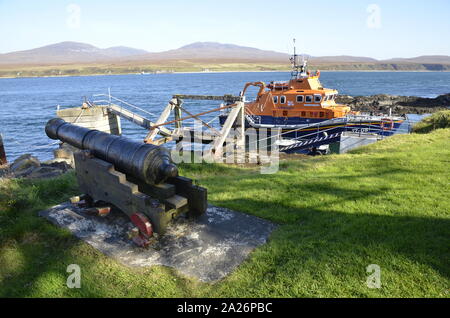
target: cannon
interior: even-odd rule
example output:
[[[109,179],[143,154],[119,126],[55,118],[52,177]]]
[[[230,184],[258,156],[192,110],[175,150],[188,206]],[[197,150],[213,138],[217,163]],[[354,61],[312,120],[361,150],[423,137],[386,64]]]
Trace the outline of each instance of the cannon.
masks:
[[[127,138],[89,129],[66,122],[58,117],[48,121],[45,131],[49,138],[62,141],[71,145],[80,150],[74,153],[74,160],[78,184],[88,203],[93,206],[98,202],[107,203],[119,209],[128,215],[136,227],[133,232],[133,239],[138,245],[147,246],[154,232],[160,235],[164,234],[169,222],[181,214],[185,213],[191,217],[197,217],[203,214],[207,208],[207,193],[206,189],[193,184],[192,180],[178,175],[178,169],[171,159],[170,153],[166,148],[150,144],[140,143]],[[99,209],[99,214],[103,216],[108,209]]]
[[[170,177],[176,177],[178,174],[178,170],[175,164],[171,161],[170,154],[167,149],[150,144],[144,144],[133,141],[123,137],[110,134],[96,130],[92,130],[68,123],[59,118],[54,118],[47,123],[45,130],[48,137],[52,139],[58,139],[80,149],[89,150],[93,156],[113,164],[117,170],[135,177],[149,184],[157,184],[165,180]]]

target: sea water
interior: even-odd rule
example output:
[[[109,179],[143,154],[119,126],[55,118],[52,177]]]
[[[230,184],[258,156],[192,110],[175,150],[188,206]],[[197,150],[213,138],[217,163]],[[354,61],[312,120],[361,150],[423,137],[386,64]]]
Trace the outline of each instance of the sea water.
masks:
[[[10,161],[25,153],[30,153],[42,160],[52,159],[52,151],[56,148],[55,141],[48,139],[44,132],[45,122],[54,117],[57,108],[80,106],[85,99],[92,101],[109,98],[97,94],[108,94],[108,90],[116,97],[145,110],[147,112],[137,111],[154,122],[174,94],[193,94],[210,95],[239,94],[246,82],[264,81],[265,82],[286,80],[290,77],[288,72],[230,72],[228,73],[196,73],[115,75],[101,76],[50,77],[28,78],[0,78],[0,132],[3,136],[6,152]],[[450,73],[446,72],[322,72],[321,81],[325,87],[338,89],[339,93],[353,96],[362,95],[387,94],[411,96],[433,97],[450,92]],[[220,102],[202,101],[185,101],[184,107],[192,113],[197,113],[220,106]],[[146,136],[147,130],[122,120],[123,135],[141,141]],[[212,121],[219,113],[211,113],[201,118]],[[248,97],[256,96],[257,88],[249,88]],[[411,116],[414,121],[421,120],[419,116]]]

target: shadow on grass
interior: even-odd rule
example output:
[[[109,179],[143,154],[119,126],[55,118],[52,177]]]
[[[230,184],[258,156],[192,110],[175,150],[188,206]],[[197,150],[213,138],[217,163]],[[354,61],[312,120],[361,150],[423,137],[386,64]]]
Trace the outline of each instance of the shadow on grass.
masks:
[[[0,252],[4,253],[7,248],[13,249],[16,256],[16,258],[9,261],[20,260],[20,266],[9,272],[4,272],[0,277],[0,297],[86,297],[90,298],[107,297],[185,297],[191,294],[189,287],[188,280],[175,270],[171,268],[160,266],[156,266],[149,268],[129,268],[118,263],[113,259],[97,250],[82,240],[74,236],[67,230],[59,228],[40,217],[33,215],[35,225],[26,236],[15,242],[10,241],[0,247]],[[80,266],[81,272],[81,289],[69,288],[66,284],[67,279],[71,273],[65,272],[70,264],[76,264]],[[153,281],[148,277],[163,277],[162,281]],[[166,292],[160,285],[168,283]]]
[[[13,180],[8,188],[1,188],[0,196],[0,297],[156,297],[162,295],[169,297],[179,297],[190,294],[188,280],[171,268],[155,267],[150,270],[141,268],[132,269],[123,266],[71,234],[68,230],[63,229],[38,216],[38,212],[65,201],[72,195],[78,194],[74,177],[69,175],[60,178],[42,181]],[[69,264],[78,264],[81,269],[81,289],[69,289],[65,284],[70,273],[65,272]],[[163,277],[158,282],[145,279],[148,271],[152,277]],[[166,291],[160,285],[166,283],[170,286]]]
[[[21,179],[7,181],[9,185],[3,186],[0,196],[0,204],[2,208],[0,214],[0,259],[5,267],[0,272],[1,284],[0,297],[31,297],[37,288],[36,284],[42,285],[41,288],[51,293],[51,289],[45,288],[46,282],[40,279],[49,274],[49,285],[54,284],[53,278],[59,276],[68,276],[65,272],[69,260],[68,252],[78,245],[79,241],[68,232],[55,227],[42,218],[38,217],[38,211],[65,200],[76,192],[75,180],[73,174],[68,174],[55,179],[33,181]],[[9,256],[8,252],[14,256]]]

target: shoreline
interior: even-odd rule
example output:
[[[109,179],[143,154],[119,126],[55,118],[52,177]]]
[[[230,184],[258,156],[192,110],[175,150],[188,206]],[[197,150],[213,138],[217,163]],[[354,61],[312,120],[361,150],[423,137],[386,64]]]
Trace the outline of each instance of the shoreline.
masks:
[[[39,146],[42,149],[47,149],[51,150],[49,153],[49,157],[44,157],[40,154],[36,153],[34,148],[29,150],[28,152],[22,153],[14,153],[14,155],[8,154],[8,160],[10,164],[24,154],[29,154],[37,158],[41,162],[48,165],[55,159],[53,153],[54,148],[55,150],[55,144],[50,142],[49,144]],[[435,112],[431,111],[428,113],[420,113],[420,114],[412,112],[408,113],[405,113],[407,120],[413,125],[418,123],[426,117],[430,116]],[[396,135],[402,135],[406,133],[402,131],[404,130],[399,130],[393,134]],[[132,138],[132,135],[123,134],[128,138]],[[417,118],[411,117],[413,116],[420,116]],[[399,114],[396,115],[400,116]]]
[[[78,77],[105,76],[137,75],[145,76],[150,75],[182,74],[211,74],[234,73],[272,73],[285,72],[289,74],[290,70],[269,70],[265,71],[255,70],[251,70],[239,71],[234,70],[230,71],[211,71],[207,72],[201,71],[164,72],[158,73],[128,73],[106,74],[98,74],[94,73],[90,74],[60,75],[22,76],[1,76],[0,74],[0,79],[9,79],[32,78],[37,78]],[[321,70],[322,73],[340,73],[344,72],[361,73],[450,73],[450,71],[440,71],[418,70],[353,70]]]

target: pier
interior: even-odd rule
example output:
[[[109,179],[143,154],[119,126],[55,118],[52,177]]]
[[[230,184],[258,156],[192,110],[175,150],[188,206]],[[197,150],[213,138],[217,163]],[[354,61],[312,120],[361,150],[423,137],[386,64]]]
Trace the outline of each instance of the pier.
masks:
[[[210,146],[203,151],[202,156],[214,161],[223,161],[224,156],[239,154],[241,156],[245,156],[245,97],[241,96],[225,95],[174,95],[165,107],[156,121],[154,122],[135,111],[130,110],[130,108],[153,115],[145,110],[110,95],[104,95],[100,94],[95,96],[106,98],[95,101],[99,107],[107,111],[108,115],[103,114],[103,116],[113,116],[124,119],[148,130],[148,133],[144,139],[144,142],[156,145],[162,145],[168,142],[173,141],[178,144],[183,143],[183,149],[177,147],[177,150],[185,150],[194,148],[193,143],[197,143],[209,145]],[[183,107],[184,100],[209,101],[222,101],[221,106],[199,113],[195,114]],[[218,113],[223,111],[228,111],[226,120],[221,128],[215,128],[212,123],[207,122],[201,116],[213,113]],[[184,126],[183,122],[190,119],[194,119],[200,123],[204,129],[199,132],[192,127]],[[226,153],[225,148],[234,150],[232,154]],[[175,119],[169,119],[171,115]],[[111,101],[119,102],[117,104]],[[88,119],[87,122],[93,122]],[[174,127],[170,130],[168,127]]]
[[[174,141],[176,151],[183,154],[189,152],[211,162],[267,162],[271,149],[288,153],[307,152],[325,146],[328,150],[322,152],[344,153],[354,148],[384,139],[384,127],[370,123],[370,116],[354,115],[347,118],[335,118],[320,122],[314,122],[302,125],[284,125],[283,131],[271,125],[258,124],[257,117],[246,108],[245,96],[223,95],[191,95],[181,94],[173,95],[159,115],[152,113],[108,93],[95,95],[99,99],[93,102],[85,102],[81,107],[58,110],[57,115],[67,121],[91,129],[95,129],[117,135],[121,134],[121,119],[128,121],[148,131],[143,142],[160,146]],[[189,111],[184,105],[188,101],[202,101],[221,102],[219,106],[211,107],[207,111],[195,112],[191,109],[197,105],[190,103]],[[196,125],[185,125],[187,120],[196,120]],[[309,133],[286,138],[303,130]],[[217,119],[221,116],[227,116],[221,124]],[[342,126],[344,131],[336,131],[335,126]],[[213,119],[203,119],[208,115],[215,114]],[[266,130],[263,136],[258,130]],[[322,126],[331,127],[326,129],[321,129]],[[253,128],[246,127],[246,122]],[[146,115],[156,119],[150,120]]]

